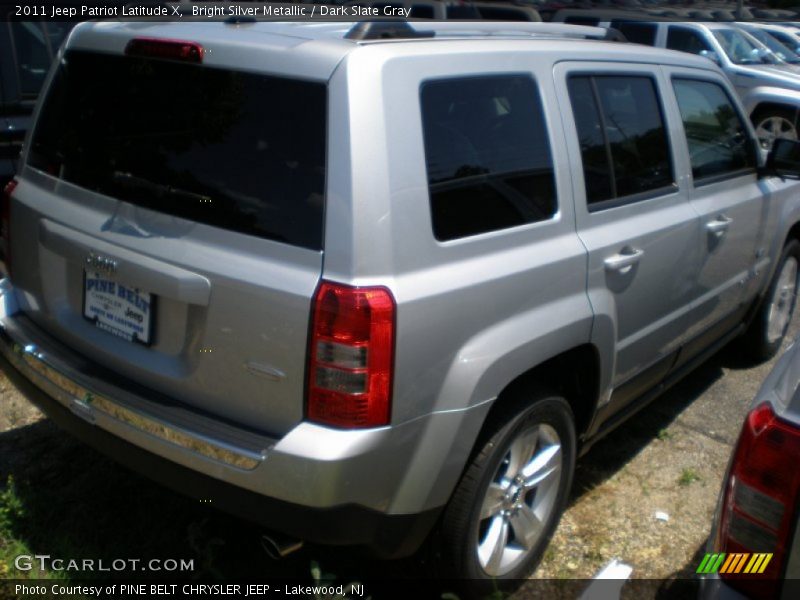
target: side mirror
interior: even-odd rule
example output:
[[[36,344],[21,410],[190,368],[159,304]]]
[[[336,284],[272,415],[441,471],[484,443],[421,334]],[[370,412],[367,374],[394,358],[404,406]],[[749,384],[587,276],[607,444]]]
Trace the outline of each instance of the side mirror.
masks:
[[[783,138],[777,138],[773,140],[772,147],[767,158],[766,169],[767,173],[785,178],[794,179],[800,179],[800,141]]]
[[[701,50],[699,55],[709,59],[714,62],[718,65],[722,65],[718,55],[714,51],[710,50]]]

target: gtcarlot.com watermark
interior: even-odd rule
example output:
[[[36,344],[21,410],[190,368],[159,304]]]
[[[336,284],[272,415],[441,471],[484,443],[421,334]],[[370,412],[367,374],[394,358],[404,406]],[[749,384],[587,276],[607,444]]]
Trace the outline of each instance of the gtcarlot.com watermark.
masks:
[[[17,570],[25,572],[35,570],[57,572],[140,572],[144,571],[157,572],[189,572],[194,571],[194,559],[155,558],[151,559],[127,558],[104,559],[84,558],[61,558],[38,554],[36,555],[19,555],[14,560],[14,565]]]

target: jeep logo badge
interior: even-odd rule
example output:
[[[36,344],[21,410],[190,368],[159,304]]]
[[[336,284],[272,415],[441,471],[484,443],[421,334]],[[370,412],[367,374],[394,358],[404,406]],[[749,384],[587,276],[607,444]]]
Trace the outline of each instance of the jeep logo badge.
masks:
[[[86,267],[94,271],[108,275],[112,275],[116,273],[118,265],[115,260],[95,254],[94,252],[90,252],[90,253],[85,260]]]

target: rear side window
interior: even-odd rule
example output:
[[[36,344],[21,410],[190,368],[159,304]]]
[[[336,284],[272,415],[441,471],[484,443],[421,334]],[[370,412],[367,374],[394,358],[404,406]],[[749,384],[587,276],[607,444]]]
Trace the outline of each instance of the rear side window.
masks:
[[[565,18],[564,22],[568,24],[584,25],[589,26],[597,26],[600,22],[600,18],[578,15],[573,15]]]
[[[326,137],[326,88],[323,84],[167,61],[71,51],[66,56],[49,93],[33,137],[29,158],[30,165],[77,185],[146,208],[222,228],[317,250],[321,249]]]
[[[693,176],[695,181],[710,177],[716,177],[756,167],[755,143],[749,136],[746,128],[740,116],[725,90],[718,83],[688,79],[674,79],[673,84],[686,135]]]
[[[656,25],[651,23],[624,21],[611,21],[611,27],[620,31],[629,42],[637,43],[651,46],[655,45],[656,29]]]
[[[674,181],[668,138],[654,81],[648,76],[580,76],[569,77],[568,87],[581,149],[587,200],[590,210],[596,210],[647,197],[653,192],[671,186]]]
[[[540,97],[533,79],[526,75],[497,76],[442,80],[423,83],[421,91],[421,107],[434,236],[439,240],[450,240],[548,219],[555,214],[556,206],[553,165]]]
[[[688,28],[677,26],[670,26],[667,38],[667,48],[694,54],[699,54],[704,51],[713,51],[708,42],[696,31]]]

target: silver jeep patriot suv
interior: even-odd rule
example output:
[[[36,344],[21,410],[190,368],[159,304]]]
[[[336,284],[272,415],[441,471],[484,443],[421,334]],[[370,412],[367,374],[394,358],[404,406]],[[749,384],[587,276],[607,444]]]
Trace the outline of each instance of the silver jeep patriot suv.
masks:
[[[15,180],[6,188],[3,218],[9,273],[0,290],[0,347],[3,370],[54,421],[115,458],[159,480],[298,539],[369,547],[386,557],[408,555],[430,536],[443,574],[482,581],[520,579],[537,564],[565,506],[577,455],[724,344],[743,333],[743,348],[759,359],[776,352],[794,308],[800,252],[799,144],[785,139],[765,158],[731,85],[713,62],[683,53],[602,41],[603,30],[570,26],[495,23],[363,24],[224,23],[206,20],[186,23],[98,22],[74,28],[51,71]]]

